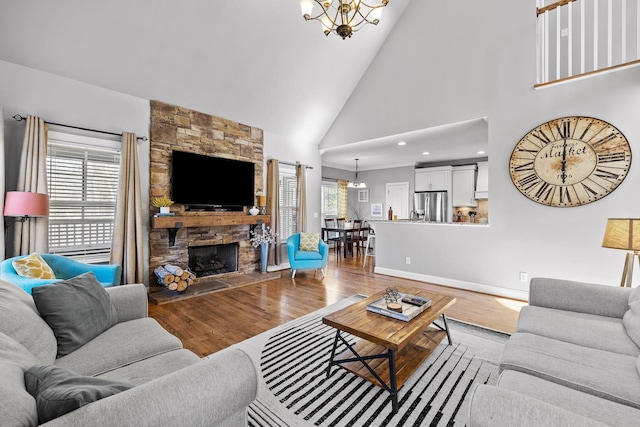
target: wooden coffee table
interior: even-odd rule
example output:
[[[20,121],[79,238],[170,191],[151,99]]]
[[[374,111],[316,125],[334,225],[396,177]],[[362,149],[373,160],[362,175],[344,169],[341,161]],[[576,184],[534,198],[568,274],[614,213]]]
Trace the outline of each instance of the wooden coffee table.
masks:
[[[450,346],[452,342],[444,312],[456,302],[455,298],[409,287],[398,287],[399,292],[431,299],[432,306],[408,322],[399,320],[383,315],[367,311],[366,306],[382,297],[383,291],[352,305],[323,317],[323,323],[337,329],[327,371],[327,377],[331,372],[331,367],[337,365],[381,387],[389,392],[392,399],[393,413],[398,412],[398,403],[397,392],[405,382],[446,336]],[[344,332],[362,338],[354,345],[350,345],[341,334]],[[342,353],[336,356],[336,349],[340,341],[348,348]],[[443,325],[435,323],[440,317]]]

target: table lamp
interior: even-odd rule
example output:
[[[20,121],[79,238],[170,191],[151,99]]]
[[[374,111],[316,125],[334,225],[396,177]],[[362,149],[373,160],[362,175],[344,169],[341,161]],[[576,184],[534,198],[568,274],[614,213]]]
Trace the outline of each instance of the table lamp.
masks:
[[[607,224],[603,241],[602,247],[609,248],[627,250],[626,258],[620,286],[631,287],[634,260],[637,256],[640,264],[639,250],[640,252],[640,219],[628,218],[609,218]]]

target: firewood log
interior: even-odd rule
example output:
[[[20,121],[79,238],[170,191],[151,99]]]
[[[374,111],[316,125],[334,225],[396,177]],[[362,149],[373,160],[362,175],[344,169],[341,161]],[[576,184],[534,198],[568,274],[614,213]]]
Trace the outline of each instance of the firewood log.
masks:
[[[167,285],[175,281],[175,276],[167,270],[161,266],[159,266],[154,269],[154,273],[158,279],[161,284]]]
[[[178,288],[178,284],[177,282],[173,282],[167,285],[167,289],[171,291],[176,291]]]
[[[163,266],[164,268],[165,269],[176,276],[181,276],[184,272],[185,271],[181,268],[177,266],[171,264],[167,264]]]
[[[182,280],[181,280],[177,282],[177,290],[178,292],[182,292],[187,289],[188,285],[186,281]]]
[[[182,275],[180,275],[180,278],[183,280],[185,280],[191,277],[191,273],[188,271],[184,271]]]

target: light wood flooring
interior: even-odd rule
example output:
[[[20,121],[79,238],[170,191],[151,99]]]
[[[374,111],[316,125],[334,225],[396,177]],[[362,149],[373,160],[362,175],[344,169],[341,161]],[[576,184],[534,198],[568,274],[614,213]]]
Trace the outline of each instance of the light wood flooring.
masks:
[[[510,333],[514,332],[519,312],[525,302],[416,281],[375,274],[369,260],[366,270],[362,266],[362,257],[335,260],[335,252],[331,251],[326,277],[321,280],[321,274],[310,270],[298,270],[295,280],[290,278],[291,270],[284,270],[280,279],[217,292],[163,305],[149,304],[149,314],[180,339],[186,348],[201,356],[205,356],[277,326],[355,294],[371,295],[388,287],[406,285],[456,297],[457,301],[447,312],[448,317],[492,329]]]

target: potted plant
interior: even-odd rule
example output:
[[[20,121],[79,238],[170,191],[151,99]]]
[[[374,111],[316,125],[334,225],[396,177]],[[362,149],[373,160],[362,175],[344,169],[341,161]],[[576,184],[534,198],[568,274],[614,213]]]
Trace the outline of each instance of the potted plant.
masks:
[[[157,207],[160,209],[160,213],[169,213],[170,211],[170,206],[174,204],[174,202],[169,198],[165,196],[160,196],[162,197],[157,197],[153,198],[152,203],[153,207]]]
[[[260,247],[260,267],[261,273],[265,273],[267,270],[268,255],[270,244],[275,243],[276,241],[276,233],[270,227],[263,224],[261,228],[257,228],[250,232],[251,236],[250,240],[254,248]]]

